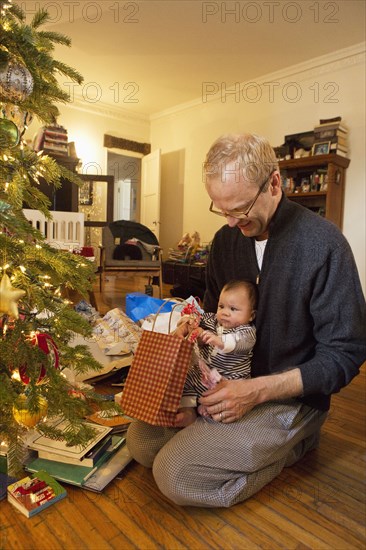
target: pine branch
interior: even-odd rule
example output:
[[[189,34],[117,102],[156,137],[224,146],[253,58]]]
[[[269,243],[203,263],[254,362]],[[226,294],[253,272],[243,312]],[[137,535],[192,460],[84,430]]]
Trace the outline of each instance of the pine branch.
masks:
[[[48,12],[44,9],[40,9],[34,16],[32,21],[30,24],[31,28],[36,29],[40,26],[48,22],[50,18]]]

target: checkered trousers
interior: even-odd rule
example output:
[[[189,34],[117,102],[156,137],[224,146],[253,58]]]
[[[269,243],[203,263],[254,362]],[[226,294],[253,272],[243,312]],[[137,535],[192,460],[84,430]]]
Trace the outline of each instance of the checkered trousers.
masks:
[[[153,474],[160,491],[174,502],[181,505],[209,507],[228,507],[246,499],[261,489],[278,475],[284,467],[292,465],[308,451],[318,445],[320,429],[328,413],[313,409],[295,400],[260,404],[238,421],[229,424],[217,422],[199,417],[193,424],[181,430],[152,426],[136,421],[131,424],[127,433],[127,446],[134,459],[148,467],[153,467]]]

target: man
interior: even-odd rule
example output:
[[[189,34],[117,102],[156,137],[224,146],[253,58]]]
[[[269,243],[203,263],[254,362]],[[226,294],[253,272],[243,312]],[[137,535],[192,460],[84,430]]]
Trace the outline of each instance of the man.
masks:
[[[210,423],[200,418],[184,430],[166,429],[136,422],[131,425],[128,435],[128,445],[135,459],[147,466],[152,466],[155,479],[162,492],[177,504],[203,506],[230,506],[251,496],[274,478],[286,466],[290,466],[318,444],[320,430],[330,405],[330,396],[351,381],[366,358],[365,329],[365,302],[351,250],[345,238],[332,223],[287,199],[282,192],[280,175],[275,153],[266,139],[252,135],[221,137],[210,149],[205,162],[206,187],[212,201],[210,211],[226,218],[227,224],[218,231],[212,243],[207,269],[207,286],[204,303],[205,311],[215,311],[220,291],[227,281],[240,278],[258,283],[259,300],[256,318],[257,339],[252,362],[252,378],[248,380],[224,380],[199,399],[213,419]]]

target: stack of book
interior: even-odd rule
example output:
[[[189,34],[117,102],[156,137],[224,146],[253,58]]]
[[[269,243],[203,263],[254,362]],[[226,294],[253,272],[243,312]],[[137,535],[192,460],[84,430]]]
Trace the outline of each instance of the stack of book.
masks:
[[[49,154],[57,156],[68,156],[68,135],[67,130],[63,126],[59,125],[55,125],[51,126],[46,126],[40,129],[35,139],[34,145],[34,149],[37,151],[43,150],[45,154]]]
[[[7,488],[7,497],[9,502],[23,514],[28,518],[37,514],[67,496],[66,490],[53,478],[47,472],[39,471],[33,476],[24,478],[11,484]]]
[[[169,248],[169,254],[168,259],[171,260],[184,263],[189,261],[190,257],[190,249],[188,248],[183,249],[175,248]]]
[[[341,116],[328,119],[321,119],[318,125],[314,127],[314,147],[318,144],[329,143],[329,153],[333,153],[342,156],[347,157],[348,153],[348,130],[342,123]]]
[[[93,428],[95,433],[93,438],[84,448],[79,445],[71,446],[62,441],[50,438],[38,433],[27,443],[37,456],[32,457],[25,466],[27,471],[32,472],[45,471],[57,480],[72,484],[96,492],[102,492],[109,482],[113,480],[127,464],[132,460],[125,444],[125,433],[114,433],[110,426],[89,423]],[[65,429],[67,422],[59,421],[53,426],[59,430]]]

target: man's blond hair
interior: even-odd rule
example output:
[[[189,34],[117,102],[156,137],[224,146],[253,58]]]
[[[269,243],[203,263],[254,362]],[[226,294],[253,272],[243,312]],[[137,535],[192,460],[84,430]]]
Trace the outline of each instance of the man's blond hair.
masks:
[[[259,186],[268,178],[273,171],[279,169],[278,161],[274,151],[267,139],[263,137],[253,134],[230,134],[222,136],[214,142],[207,154],[204,164],[204,170],[205,182],[208,183],[212,179],[224,174],[225,168],[229,163],[234,163],[238,165],[234,167],[243,177],[245,181],[255,183]],[[267,191],[267,186],[264,186],[263,192]]]

